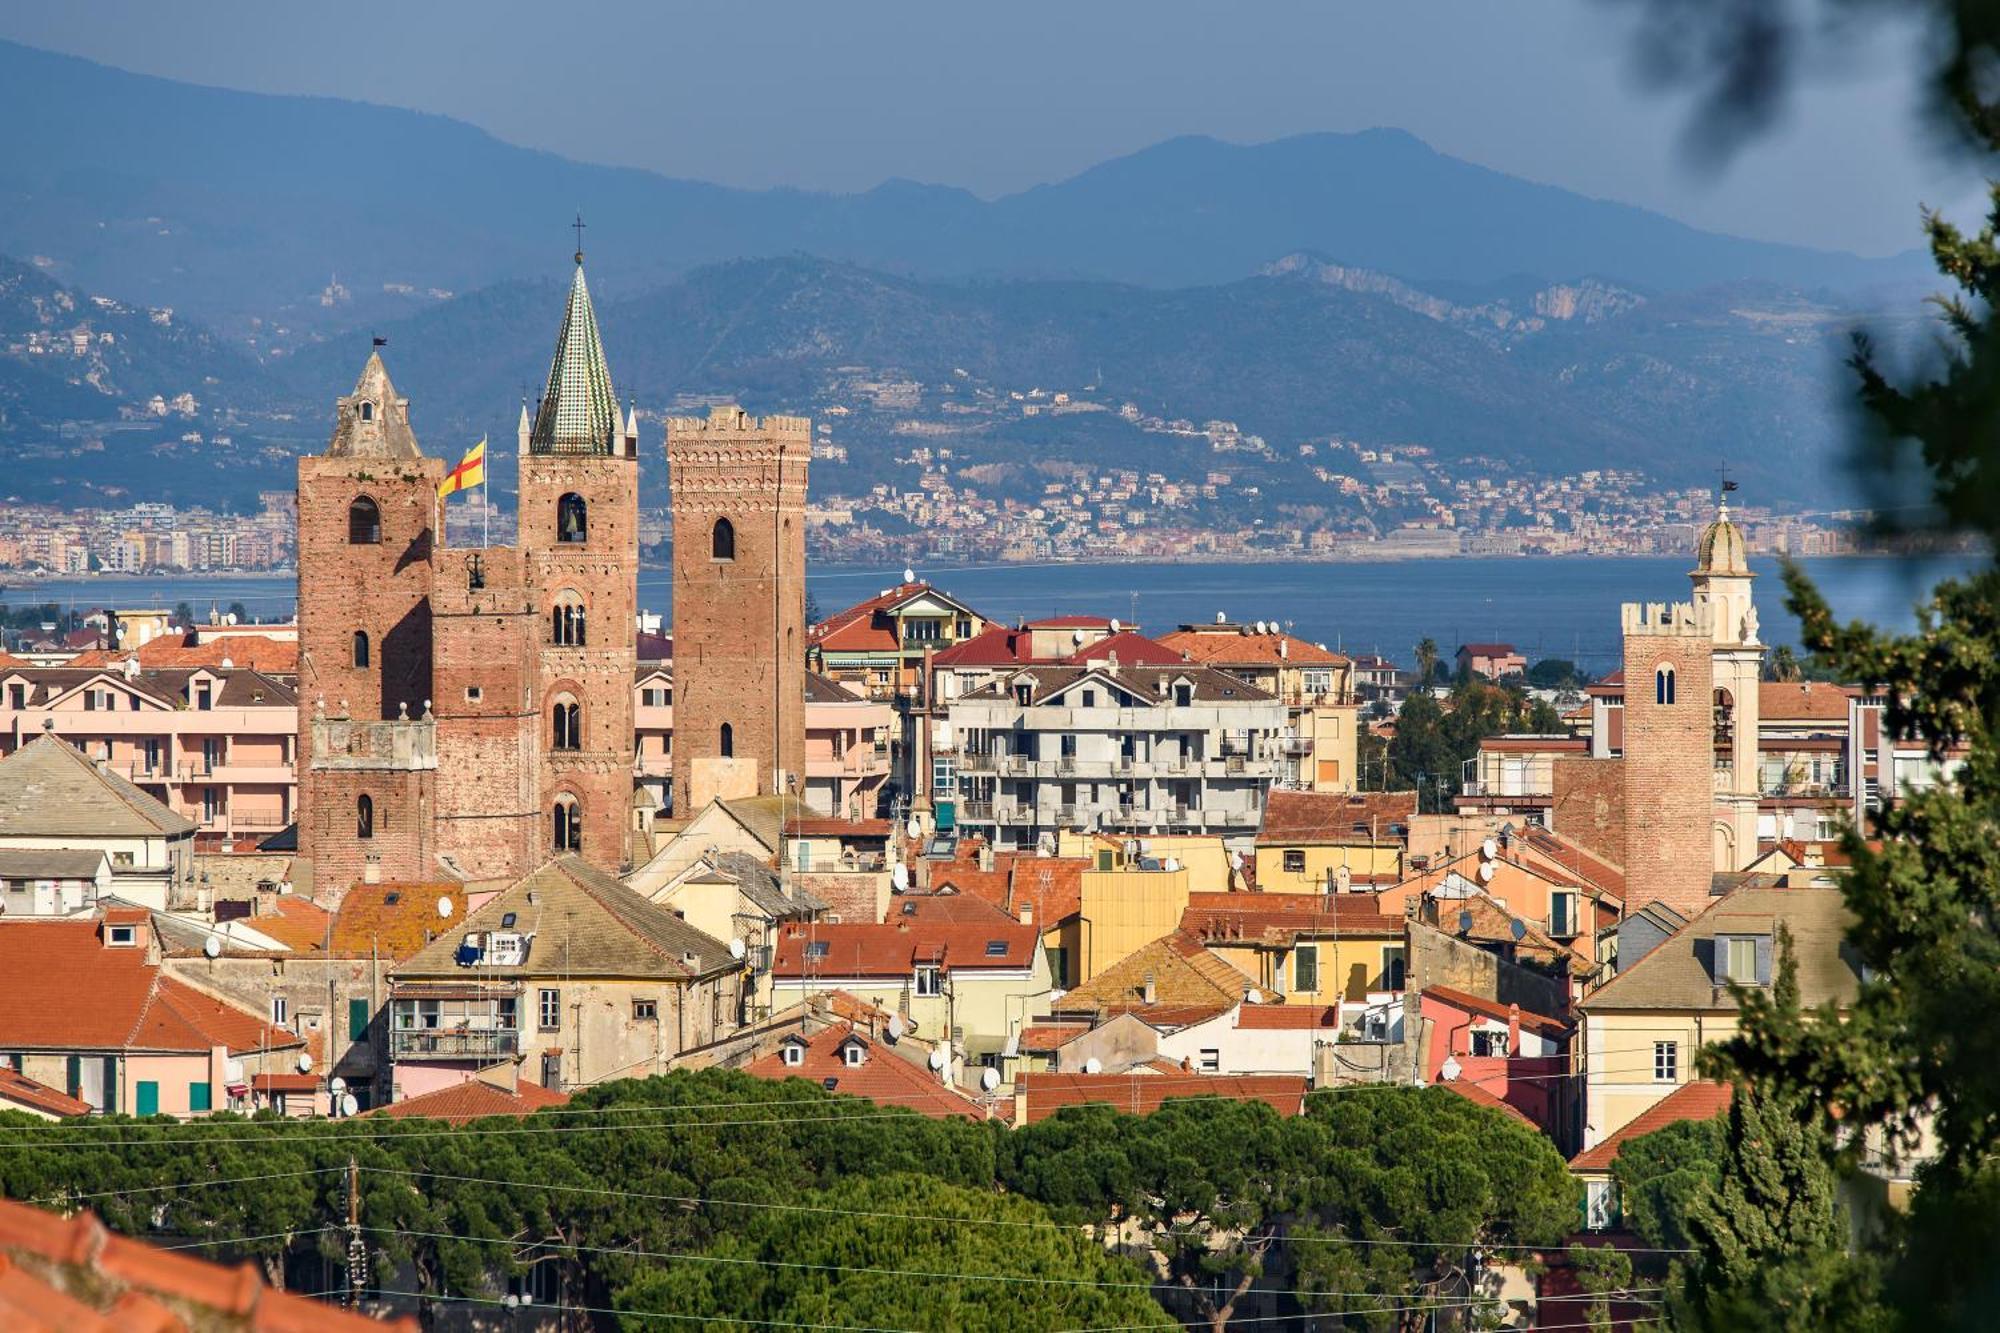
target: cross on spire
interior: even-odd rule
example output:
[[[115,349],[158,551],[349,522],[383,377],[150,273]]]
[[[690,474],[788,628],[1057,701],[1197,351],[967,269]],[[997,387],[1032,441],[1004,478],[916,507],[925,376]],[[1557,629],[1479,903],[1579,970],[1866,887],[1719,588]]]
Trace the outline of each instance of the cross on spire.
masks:
[[[583,259],[582,233],[587,224],[583,220],[579,211],[572,225],[577,234],[577,242],[574,257],[576,263],[581,266]]]

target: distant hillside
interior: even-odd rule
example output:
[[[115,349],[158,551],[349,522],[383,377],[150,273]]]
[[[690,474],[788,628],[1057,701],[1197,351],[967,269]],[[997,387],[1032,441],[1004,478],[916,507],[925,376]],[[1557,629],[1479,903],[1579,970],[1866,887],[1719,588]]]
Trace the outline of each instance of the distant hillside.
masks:
[[[1118,281],[1167,289],[1235,282],[1285,254],[1307,252],[1423,285],[1598,277],[1643,291],[1666,292],[1748,280],[1839,290],[1926,279],[1917,259],[1874,260],[1705,233],[1646,211],[1528,182],[1446,157],[1400,131],[1309,135],[1251,147],[1181,138],[1093,168],[1071,179],[987,203],[961,190],[894,182],[851,196],[729,189],[519,149],[449,118],[326,99],[263,96],[174,83],[0,42],[0,251],[48,259],[65,282],[191,313],[264,347],[295,344],[300,330],[401,318],[437,298],[517,278],[560,275],[571,208],[582,206],[605,293],[636,294],[697,266],[734,259],[809,254],[922,277],[1035,277]]]

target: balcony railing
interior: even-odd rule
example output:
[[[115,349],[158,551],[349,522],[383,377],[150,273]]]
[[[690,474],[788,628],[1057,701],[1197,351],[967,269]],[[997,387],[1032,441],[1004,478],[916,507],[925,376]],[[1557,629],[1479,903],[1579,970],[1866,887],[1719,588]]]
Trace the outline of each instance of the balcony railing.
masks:
[[[1290,757],[1302,757],[1311,755],[1314,751],[1316,743],[1313,737],[1299,736],[1285,736],[1280,742],[1280,753]]]
[[[393,1029],[390,1036],[391,1058],[430,1058],[453,1059],[512,1057],[519,1052],[519,1032],[514,1029],[478,1029],[452,1030],[420,1029]]]

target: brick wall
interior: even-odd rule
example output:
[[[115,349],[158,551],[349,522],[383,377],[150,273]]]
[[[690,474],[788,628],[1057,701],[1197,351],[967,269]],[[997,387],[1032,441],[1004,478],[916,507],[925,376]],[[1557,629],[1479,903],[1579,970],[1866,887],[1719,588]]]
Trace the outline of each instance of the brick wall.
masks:
[[[312,809],[313,843],[318,850],[313,862],[315,900],[330,907],[337,905],[348,889],[365,878],[371,861],[377,865],[382,880],[423,881],[435,879],[433,824],[436,772],[431,769],[343,769],[321,770],[314,775],[316,795]],[[373,836],[364,840],[358,836],[358,801],[365,793],[373,803]]]
[[[720,756],[724,725],[728,726],[735,756],[755,762],[760,792],[804,789],[804,517],[811,422],[799,417],[752,418],[734,408],[717,408],[706,418],[670,418],[667,433],[673,520],[676,770],[689,776],[686,791],[675,792],[680,814],[690,814],[708,801],[697,760]],[[733,558],[714,557],[714,534],[719,520],[728,521],[735,537]]]
[[[1551,826],[1567,839],[1615,865],[1622,865],[1626,854],[1624,763],[1622,759],[1561,756],[1552,762]]]
[[[1690,916],[1709,902],[1713,868],[1714,768],[1711,642],[1700,623],[1677,624],[1671,615],[1635,627],[1629,618],[1624,643],[1624,773],[1626,844],[1624,858],[1628,912],[1660,899]],[[1656,675],[1664,667],[1673,671],[1674,702],[1664,705],[1657,700]]]

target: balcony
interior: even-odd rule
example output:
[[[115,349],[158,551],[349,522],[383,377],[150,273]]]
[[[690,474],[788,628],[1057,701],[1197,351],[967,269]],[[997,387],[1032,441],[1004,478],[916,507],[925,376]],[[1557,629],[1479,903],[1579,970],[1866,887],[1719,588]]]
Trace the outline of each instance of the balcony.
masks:
[[[1289,757],[1305,757],[1313,754],[1316,746],[1315,738],[1304,736],[1286,736],[1280,740],[1280,753]]]
[[[468,1029],[452,1030],[420,1029],[393,1029],[390,1035],[391,1059],[488,1059],[512,1057],[519,1053],[519,1032],[514,1029]]]
[[[992,774],[996,772],[999,761],[995,756],[989,753],[973,752],[965,752],[958,757],[958,771],[967,774]]]
[[[1226,734],[1221,739],[1221,754],[1225,756],[1249,756],[1253,751],[1253,738],[1243,734]]]

